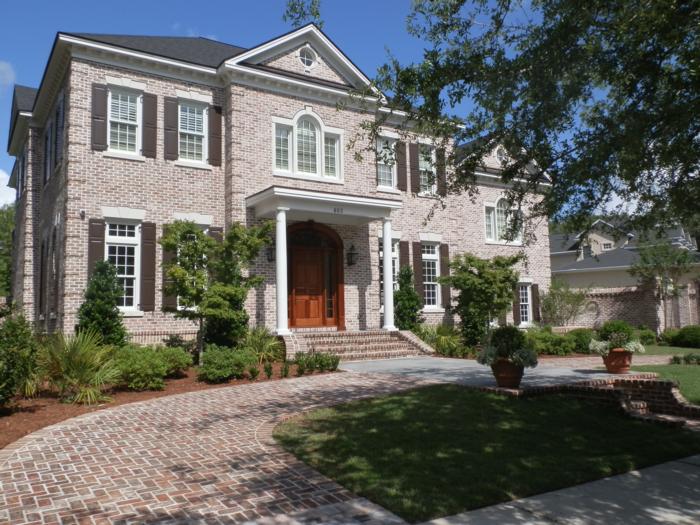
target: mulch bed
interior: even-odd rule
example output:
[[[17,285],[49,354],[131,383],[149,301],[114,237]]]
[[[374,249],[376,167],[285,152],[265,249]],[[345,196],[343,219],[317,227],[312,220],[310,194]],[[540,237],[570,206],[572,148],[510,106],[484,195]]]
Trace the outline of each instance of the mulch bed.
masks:
[[[165,389],[158,391],[136,391],[118,390],[109,392],[112,402],[89,406],[63,402],[54,395],[46,393],[32,399],[17,398],[8,407],[0,408],[0,449],[28,434],[45,427],[79,415],[129,403],[182,393],[267,381],[261,366],[260,376],[254,381],[247,379],[230,381],[226,383],[212,384],[196,381],[197,370],[191,367],[183,378],[167,379]],[[271,381],[280,380],[281,363],[274,363]],[[289,364],[289,377],[296,377],[296,365]],[[314,375],[321,374],[315,371]]]

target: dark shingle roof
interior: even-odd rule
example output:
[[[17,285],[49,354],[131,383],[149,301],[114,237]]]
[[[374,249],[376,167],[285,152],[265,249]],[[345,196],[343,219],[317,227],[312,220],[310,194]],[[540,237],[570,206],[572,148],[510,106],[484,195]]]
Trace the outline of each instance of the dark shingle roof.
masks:
[[[145,36],[129,35],[119,35],[84,33],[67,33],[68,35],[155,55],[203,66],[215,68],[225,61],[246,51],[244,48],[200,37]]]
[[[10,121],[10,132],[8,135],[8,147],[13,134],[16,122],[19,112],[25,111],[30,112],[33,110],[34,103],[38,89],[21,85],[15,85],[14,88],[12,103]]]
[[[604,252],[596,256],[590,256],[566,266],[556,269],[557,272],[572,270],[583,270],[609,268],[624,266],[630,266],[638,260],[639,254],[637,250],[632,250],[623,248],[616,249]]]
[[[550,242],[550,253],[554,253],[568,251],[576,250],[578,246],[579,240],[575,234],[563,233],[565,234],[550,234],[549,238]]]

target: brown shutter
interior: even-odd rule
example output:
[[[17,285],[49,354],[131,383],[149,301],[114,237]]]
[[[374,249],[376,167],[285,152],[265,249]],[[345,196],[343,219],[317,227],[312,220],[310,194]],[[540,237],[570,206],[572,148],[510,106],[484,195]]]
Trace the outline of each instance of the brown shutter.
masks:
[[[420,182],[419,159],[419,145],[416,143],[410,143],[409,146],[409,161],[410,165],[411,187],[411,191],[414,193],[420,193]]]
[[[395,159],[397,167],[397,189],[401,191],[407,191],[407,176],[406,153],[406,146],[404,142],[398,141],[395,145]]]
[[[156,158],[157,126],[157,95],[144,92],[142,107],[143,122],[142,139],[142,155],[151,158]]]
[[[222,156],[222,150],[221,146],[222,138],[222,108],[219,106],[210,106],[208,114],[209,127],[208,150],[209,164],[212,166],[221,166]]]
[[[223,240],[223,228],[221,227],[209,227],[207,233],[208,236],[212,238],[218,242],[222,242]]]
[[[155,290],[156,268],[156,225],[150,222],[146,222],[141,224],[141,274],[140,297],[140,309],[143,311],[155,311]]]
[[[162,258],[162,311],[175,311],[177,308],[177,296],[166,293],[167,287],[173,282],[167,276],[166,268],[168,263],[172,262],[176,255],[171,251],[163,249]],[[167,225],[163,225],[163,234],[165,234],[167,230]]]
[[[105,237],[105,221],[100,219],[90,219],[89,224],[88,239],[89,243],[88,248],[88,278],[92,275],[95,264],[99,261],[104,260],[105,249],[104,245]]]
[[[449,244],[440,244],[440,277],[447,277],[450,275],[449,262]],[[441,286],[442,306],[447,309],[451,307],[451,289],[449,284],[443,283]]]
[[[535,322],[541,322],[540,303],[539,288],[538,284],[532,284],[531,286],[532,304],[533,318]]]
[[[519,326],[521,321],[520,316],[520,306],[519,287],[517,284],[514,290],[513,305],[513,322],[515,326]]]
[[[409,245],[408,241],[399,241],[399,269],[405,266],[410,266],[409,253]]]
[[[178,102],[177,98],[165,97],[164,102],[164,160],[178,160]]]
[[[437,187],[438,195],[445,196],[447,192],[446,167],[446,163],[445,148],[438,148],[436,151],[436,165]]]
[[[424,289],[423,285],[422,262],[421,242],[412,242],[413,258],[413,263],[414,279],[415,289],[419,296],[422,304],[424,303]]]
[[[91,131],[91,139],[92,149],[102,151],[107,150],[107,89],[106,85],[92,84],[92,113],[91,118],[92,122]]]

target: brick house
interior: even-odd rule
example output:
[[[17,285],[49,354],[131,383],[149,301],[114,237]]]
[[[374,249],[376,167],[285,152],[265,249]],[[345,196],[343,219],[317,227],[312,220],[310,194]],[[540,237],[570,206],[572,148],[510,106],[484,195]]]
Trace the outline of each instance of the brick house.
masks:
[[[510,320],[526,325],[538,319],[538,290],[547,289],[551,275],[547,224],[536,227],[532,244],[501,241],[507,213],[498,176],[503,150],[486,159],[478,176],[480,193],[473,197],[445,193],[449,169],[439,169],[441,150],[422,137],[399,134],[400,116],[393,116],[384,124],[380,146],[390,155],[354,155],[367,146],[353,141],[363,122],[383,111],[380,94],[360,101],[349,93],[369,86],[369,79],[315,26],[309,25],[249,49],[201,38],[155,37],[58,33],[39,89],[16,86],[8,150],[17,159],[10,182],[18,193],[13,270],[13,298],[41,330],[72,332],[92,265],[101,258],[115,262],[124,292],[121,306],[126,326],[136,340],[154,342],[171,333],[192,335],[194,326],[162,310],[178,303],[163,293],[162,262],[166,258],[157,241],[166,225],[178,219],[192,220],[216,236],[232,223],[254,224],[269,218],[276,222],[274,245],[257,259],[253,271],[266,277],[263,286],[250,292],[247,307],[253,324],[263,324],[283,335],[295,328],[316,327],[351,331],[393,329],[393,287],[382,284],[395,278],[399,264],[413,266],[428,323],[449,321],[450,288],[437,284],[437,277],[447,274],[449,255],[467,251],[486,257],[526,252]],[[393,265],[382,265],[386,253],[390,252]]]

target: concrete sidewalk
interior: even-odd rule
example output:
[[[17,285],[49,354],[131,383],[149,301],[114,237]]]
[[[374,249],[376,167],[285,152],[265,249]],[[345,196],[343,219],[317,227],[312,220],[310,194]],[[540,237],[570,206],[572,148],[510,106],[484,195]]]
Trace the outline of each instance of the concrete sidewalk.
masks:
[[[699,455],[568,488],[431,521],[423,525],[588,525],[609,524],[632,525],[696,525],[700,523],[700,455]]]

